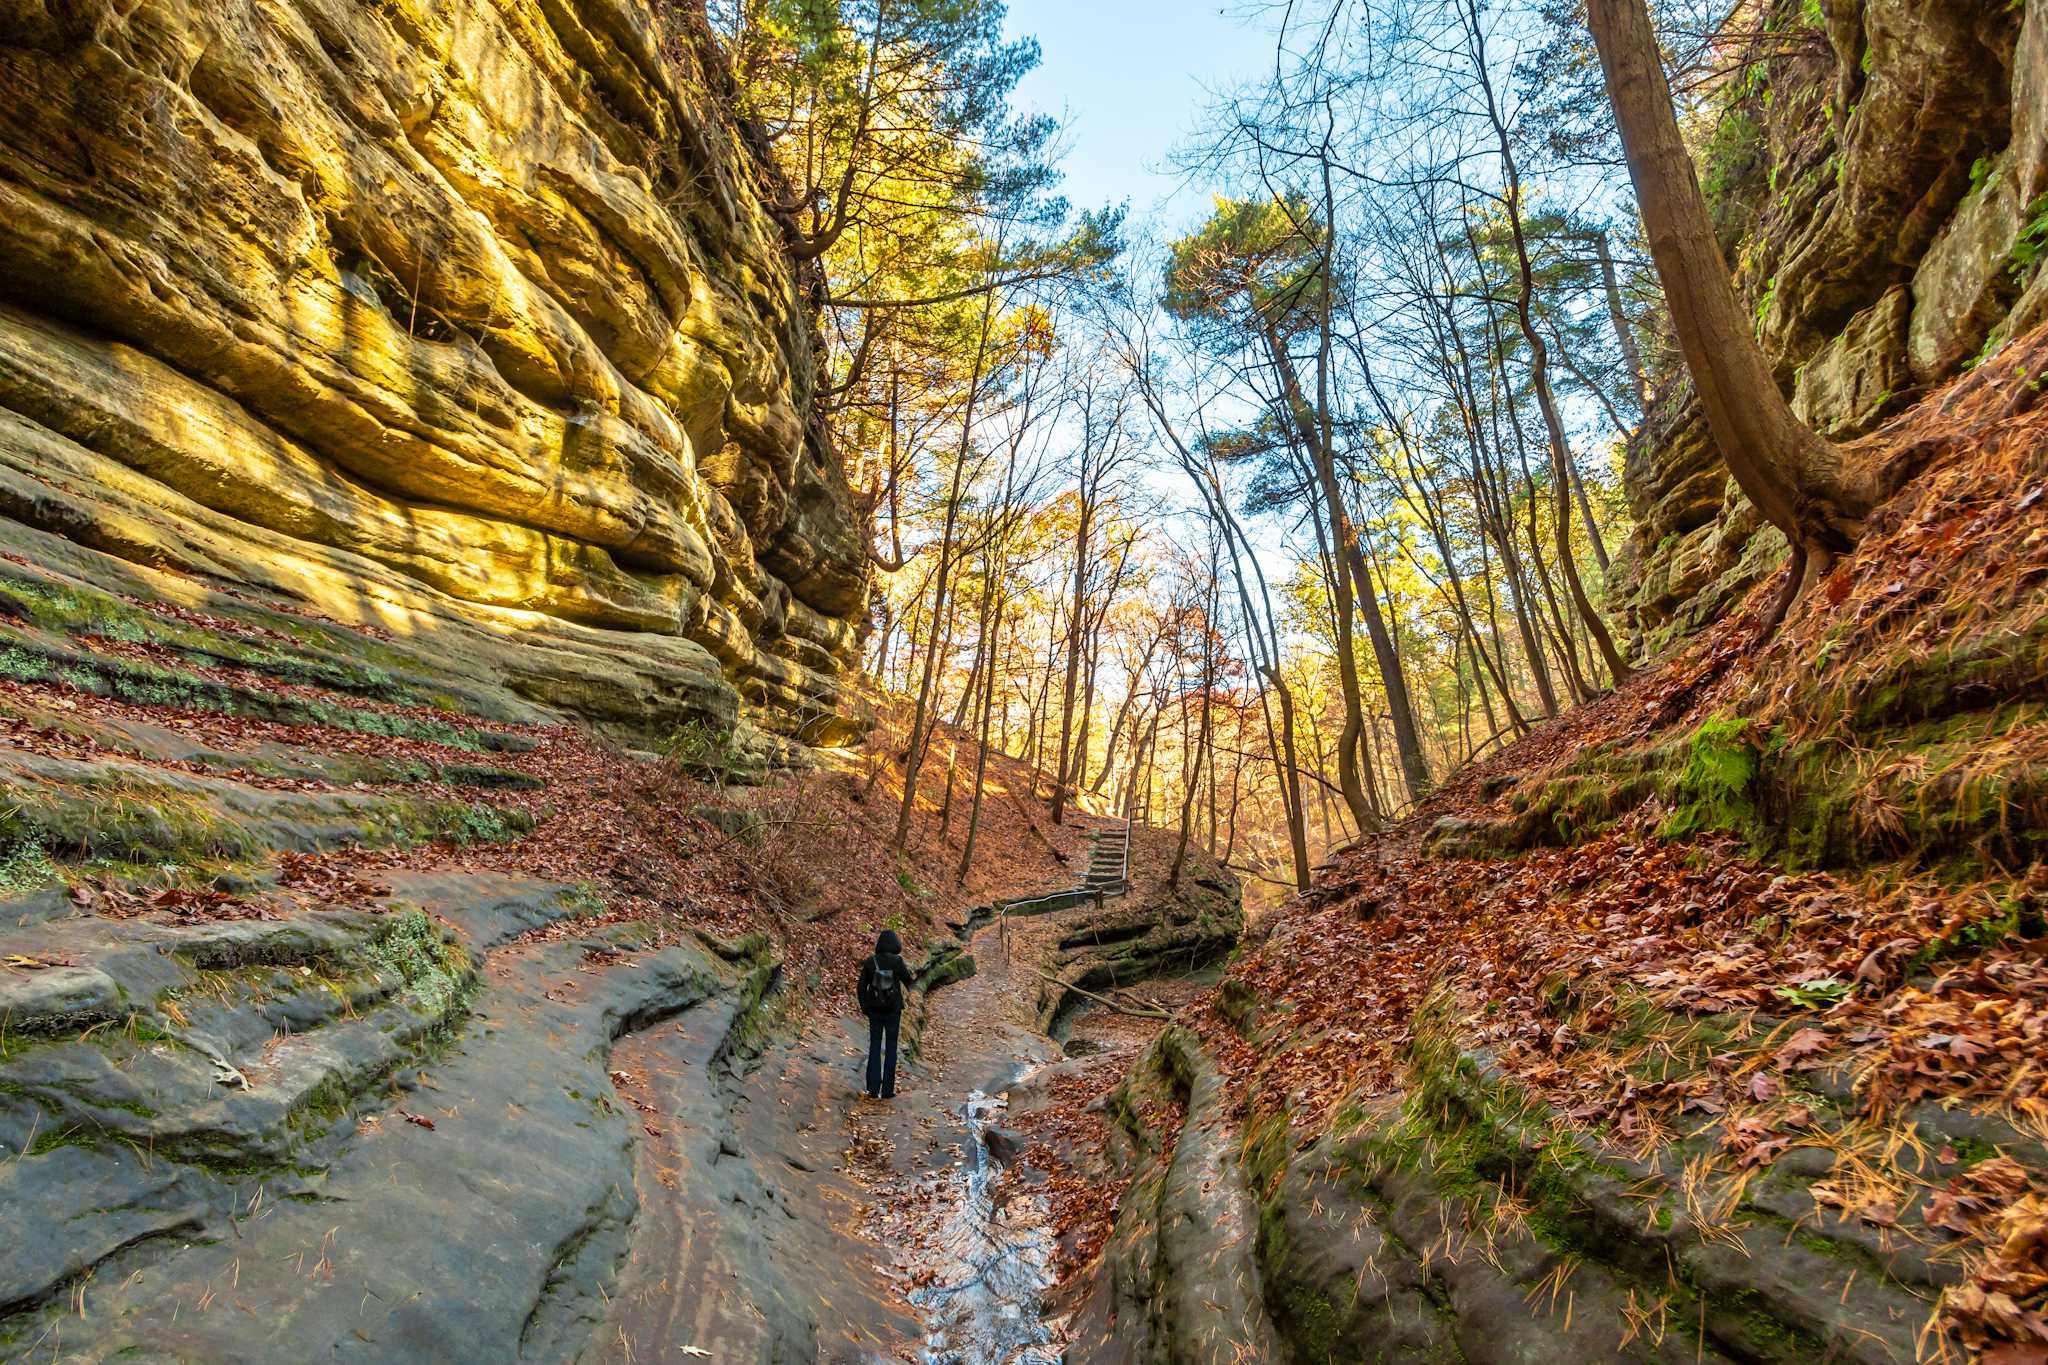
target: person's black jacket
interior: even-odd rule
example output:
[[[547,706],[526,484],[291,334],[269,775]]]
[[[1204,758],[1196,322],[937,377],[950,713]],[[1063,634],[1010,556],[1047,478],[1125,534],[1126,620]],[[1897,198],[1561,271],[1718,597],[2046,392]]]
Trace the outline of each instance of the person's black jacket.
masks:
[[[857,997],[864,1000],[878,963],[891,969],[899,991],[899,999],[907,997],[913,981],[913,972],[901,954],[901,942],[895,931],[886,929],[879,934],[874,953],[864,961],[861,969]]]

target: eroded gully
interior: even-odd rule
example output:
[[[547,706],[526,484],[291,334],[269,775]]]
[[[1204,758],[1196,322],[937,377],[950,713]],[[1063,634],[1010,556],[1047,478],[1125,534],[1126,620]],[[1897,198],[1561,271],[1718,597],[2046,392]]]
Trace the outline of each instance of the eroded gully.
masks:
[[[1055,1275],[1056,1236],[1043,1195],[1005,1177],[1002,1124],[1009,1090],[1060,1053],[1037,1026],[1038,968],[1051,964],[1060,936],[1088,907],[986,925],[972,939],[977,975],[933,995],[917,1061],[893,1105],[860,1103],[853,1126],[868,1136],[877,1167],[868,1229],[882,1244],[893,1280],[921,1318],[922,1334],[907,1355],[931,1365],[1051,1365],[1063,1358],[1064,1324],[1043,1307]]]

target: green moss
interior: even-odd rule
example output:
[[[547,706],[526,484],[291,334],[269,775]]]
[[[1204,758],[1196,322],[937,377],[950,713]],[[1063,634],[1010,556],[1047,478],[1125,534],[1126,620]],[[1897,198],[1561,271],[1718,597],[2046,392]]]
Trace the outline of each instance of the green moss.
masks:
[[[95,1149],[102,1141],[101,1136],[92,1130],[73,1125],[41,1132],[30,1142],[24,1154],[31,1157],[44,1155],[72,1145]]]
[[[1221,984],[1217,992],[1216,1003],[1218,1009],[1242,1037],[1250,1039],[1260,1006],[1258,994],[1247,982],[1237,977],[1228,977]]]
[[[1457,820],[1446,816],[1425,839],[1425,850],[1443,857],[1502,857],[1537,847],[1564,847],[1597,836],[1649,800],[1670,798],[1678,751],[1665,745],[1635,750],[1597,748],[1577,758],[1558,776],[1516,787],[1511,803],[1513,814],[1504,819]]]
[[[1737,832],[1753,830],[1757,816],[1755,787],[1759,765],[1760,741],[1748,718],[1717,716],[1704,721],[1691,737],[1688,759],[1676,785],[1677,806],[1659,830],[1665,838],[1680,838],[1710,830]]]
[[[2048,855],[2048,773],[2024,747],[1998,743],[2003,734],[2048,718],[2048,707],[2010,704],[1860,735],[1855,746],[1827,739],[1796,745],[1768,758],[1760,786],[1765,817],[1782,842],[1786,862],[1795,867],[1854,865],[1912,854],[1927,862],[1947,860],[1963,873],[1999,866],[2022,865]]]
[[[1997,902],[1989,913],[1968,920],[1949,932],[1930,939],[1913,957],[1914,969],[1926,967],[1943,958],[1976,951],[2008,942],[2039,937],[2048,929],[2038,906],[2009,896]]]
[[[373,736],[415,739],[475,752],[496,748],[492,734],[427,717],[369,709],[321,698],[308,700],[271,690],[212,680],[199,674],[144,661],[87,653],[57,642],[24,637],[0,652],[0,675],[22,682],[60,681],[75,689],[129,703],[250,717],[288,724],[308,724]],[[219,638],[193,632],[205,648],[181,636],[177,654],[255,668],[283,679],[400,701],[419,702],[380,670],[354,669],[344,664],[261,653],[243,659]]]
[[[152,868],[206,861],[246,859],[259,850],[245,825],[225,817],[207,801],[174,785],[112,770],[69,786],[37,788],[35,804],[0,815],[0,845],[12,854],[33,844],[48,858]]]
[[[1289,1154],[1286,1121],[1276,1115],[1249,1128],[1241,1154],[1252,1191],[1265,1193],[1259,1200],[1255,1251],[1262,1281],[1278,1327],[1294,1348],[1294,1358],[1309,1365],[1346,1365],[1359,1357],[1350,1343],[1355,1331],[1351,1316],[1322,1284],[1310,1279],[1295,1262],[1296,1256],[1288,1226],[1284,1196],[1279,1188]]]
[[[474,976],[465,950],[422,910],[415,906],[388,916],[365,952],[372,963],[401,977],[421,1007],[432,1016],[445,1017],[455,1013]]]
[[[717,787],[754,780],[759,775],[755,767],[747,762],[736,744],[732,732],[694,719],[679,726],[661,744],[661,751],[668,762],[690,775]]]
[[[327,653],[336,642],[318,630],[301,628],[286,633],[305,647],[297,650],[271,639],[251,640],[230,620],[218,628],[207,628],[80,584],[63,584],[9,574],[6,579],[6,594],[26,608],[29,619],[42,630],[73,637],[158,645],[200,665],[220,664],[262,673],[284,682],[402,702],[455,710],[448,698],[404,684],[391,668]],[[345,640],[350,653],[386,654],[370,640],[351,637]]]
[[[16,682],[31,683],[47,681],[54,676],[55,669],[48,660],[17,646],[11,645],[0,651],[0,676]]]
[[[357,814],[367,819],[384,839],[402,846],[438,842],[463,845],[512,842],[534,830],[536,815],[524,809],[477,802],[407,799],[367,802],[355,808]]]
[[[533,819],[528,813],[517,808],[498,807],[486,803],[438,802],[428,806],[432,826],[440,837],[456,843],[494,843],[507,842],[533,830]]]
[[[1448,1019],[1434,1006],[1418,1019],[1411,1092],[1395,1125],[1356,1140],[1366,1163],[1391,1160],[1428,1178],[1441,1193],[1471,1205],[1473,1222],[1483,1225],[1505,1211],[1563,1261],[1595,1261],[1618,1283],[1654,1301],[1667,1301],[1674,1324],[1705,1323],[1712,1338],[1724,1343],[1737,1334],[1755,1360],[1785,1362],[1821,1359],[1820,1344],[1773,1315],[1770,1305],[1758,1295],[1707,1290],[1685,1271],[1684,1258],[1671,1258],[1666,1236],[1680,1234],[1672,1206],[1658,1199],[1629,1228],[1607,1226],[1581,1190],[1590,1179],[1632,1184],[1629,1173],[1596,1158],[1547,1113],[1502,1082],[1488,1082],[1454,1045]]]
[[[811,998],[807,992],[796,989],[774,990],[780,979],[778,959],[764,939],[746,961],[747,970],[738,989],[741,1005],[720,1044],[719,1053],[722,1059],[744,1062],[759,1056],[773,1039],[788,1032],[801,1017]],[[916,1046],[921,1028],[912,1028],[902,1048],[905,1059],[915,1060]]]

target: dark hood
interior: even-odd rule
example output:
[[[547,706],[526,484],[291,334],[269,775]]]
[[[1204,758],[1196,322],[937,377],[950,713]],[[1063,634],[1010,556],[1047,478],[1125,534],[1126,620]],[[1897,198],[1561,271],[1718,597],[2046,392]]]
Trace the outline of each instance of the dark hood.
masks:
[[[893,929],[885,929],[879,934],[876,944],[875,951],[877,955],[900,954],[902,949],[900,938]]]

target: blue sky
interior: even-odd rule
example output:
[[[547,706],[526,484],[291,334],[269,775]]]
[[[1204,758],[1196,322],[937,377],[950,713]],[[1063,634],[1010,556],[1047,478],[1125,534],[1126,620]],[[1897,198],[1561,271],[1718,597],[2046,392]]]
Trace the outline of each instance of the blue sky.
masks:
[[[1194,127],[1213,89],[1226,89],[1263,70],[1271,58],[1267,37],[1244,15],[1242,0],[1009,0],[1008,32],[1037,37],[1042,50],[1042,66],[1025,79],[1018,96],[1023,105],[1062,117],[1068,128],[1065,192],[1078,208],[1127,200],[1138,218],[1162,208],[1166,227],[1182,227],[1208,208],[1206,187],[1181,188],[1181,179],[1166,163],[1168,153]]]

